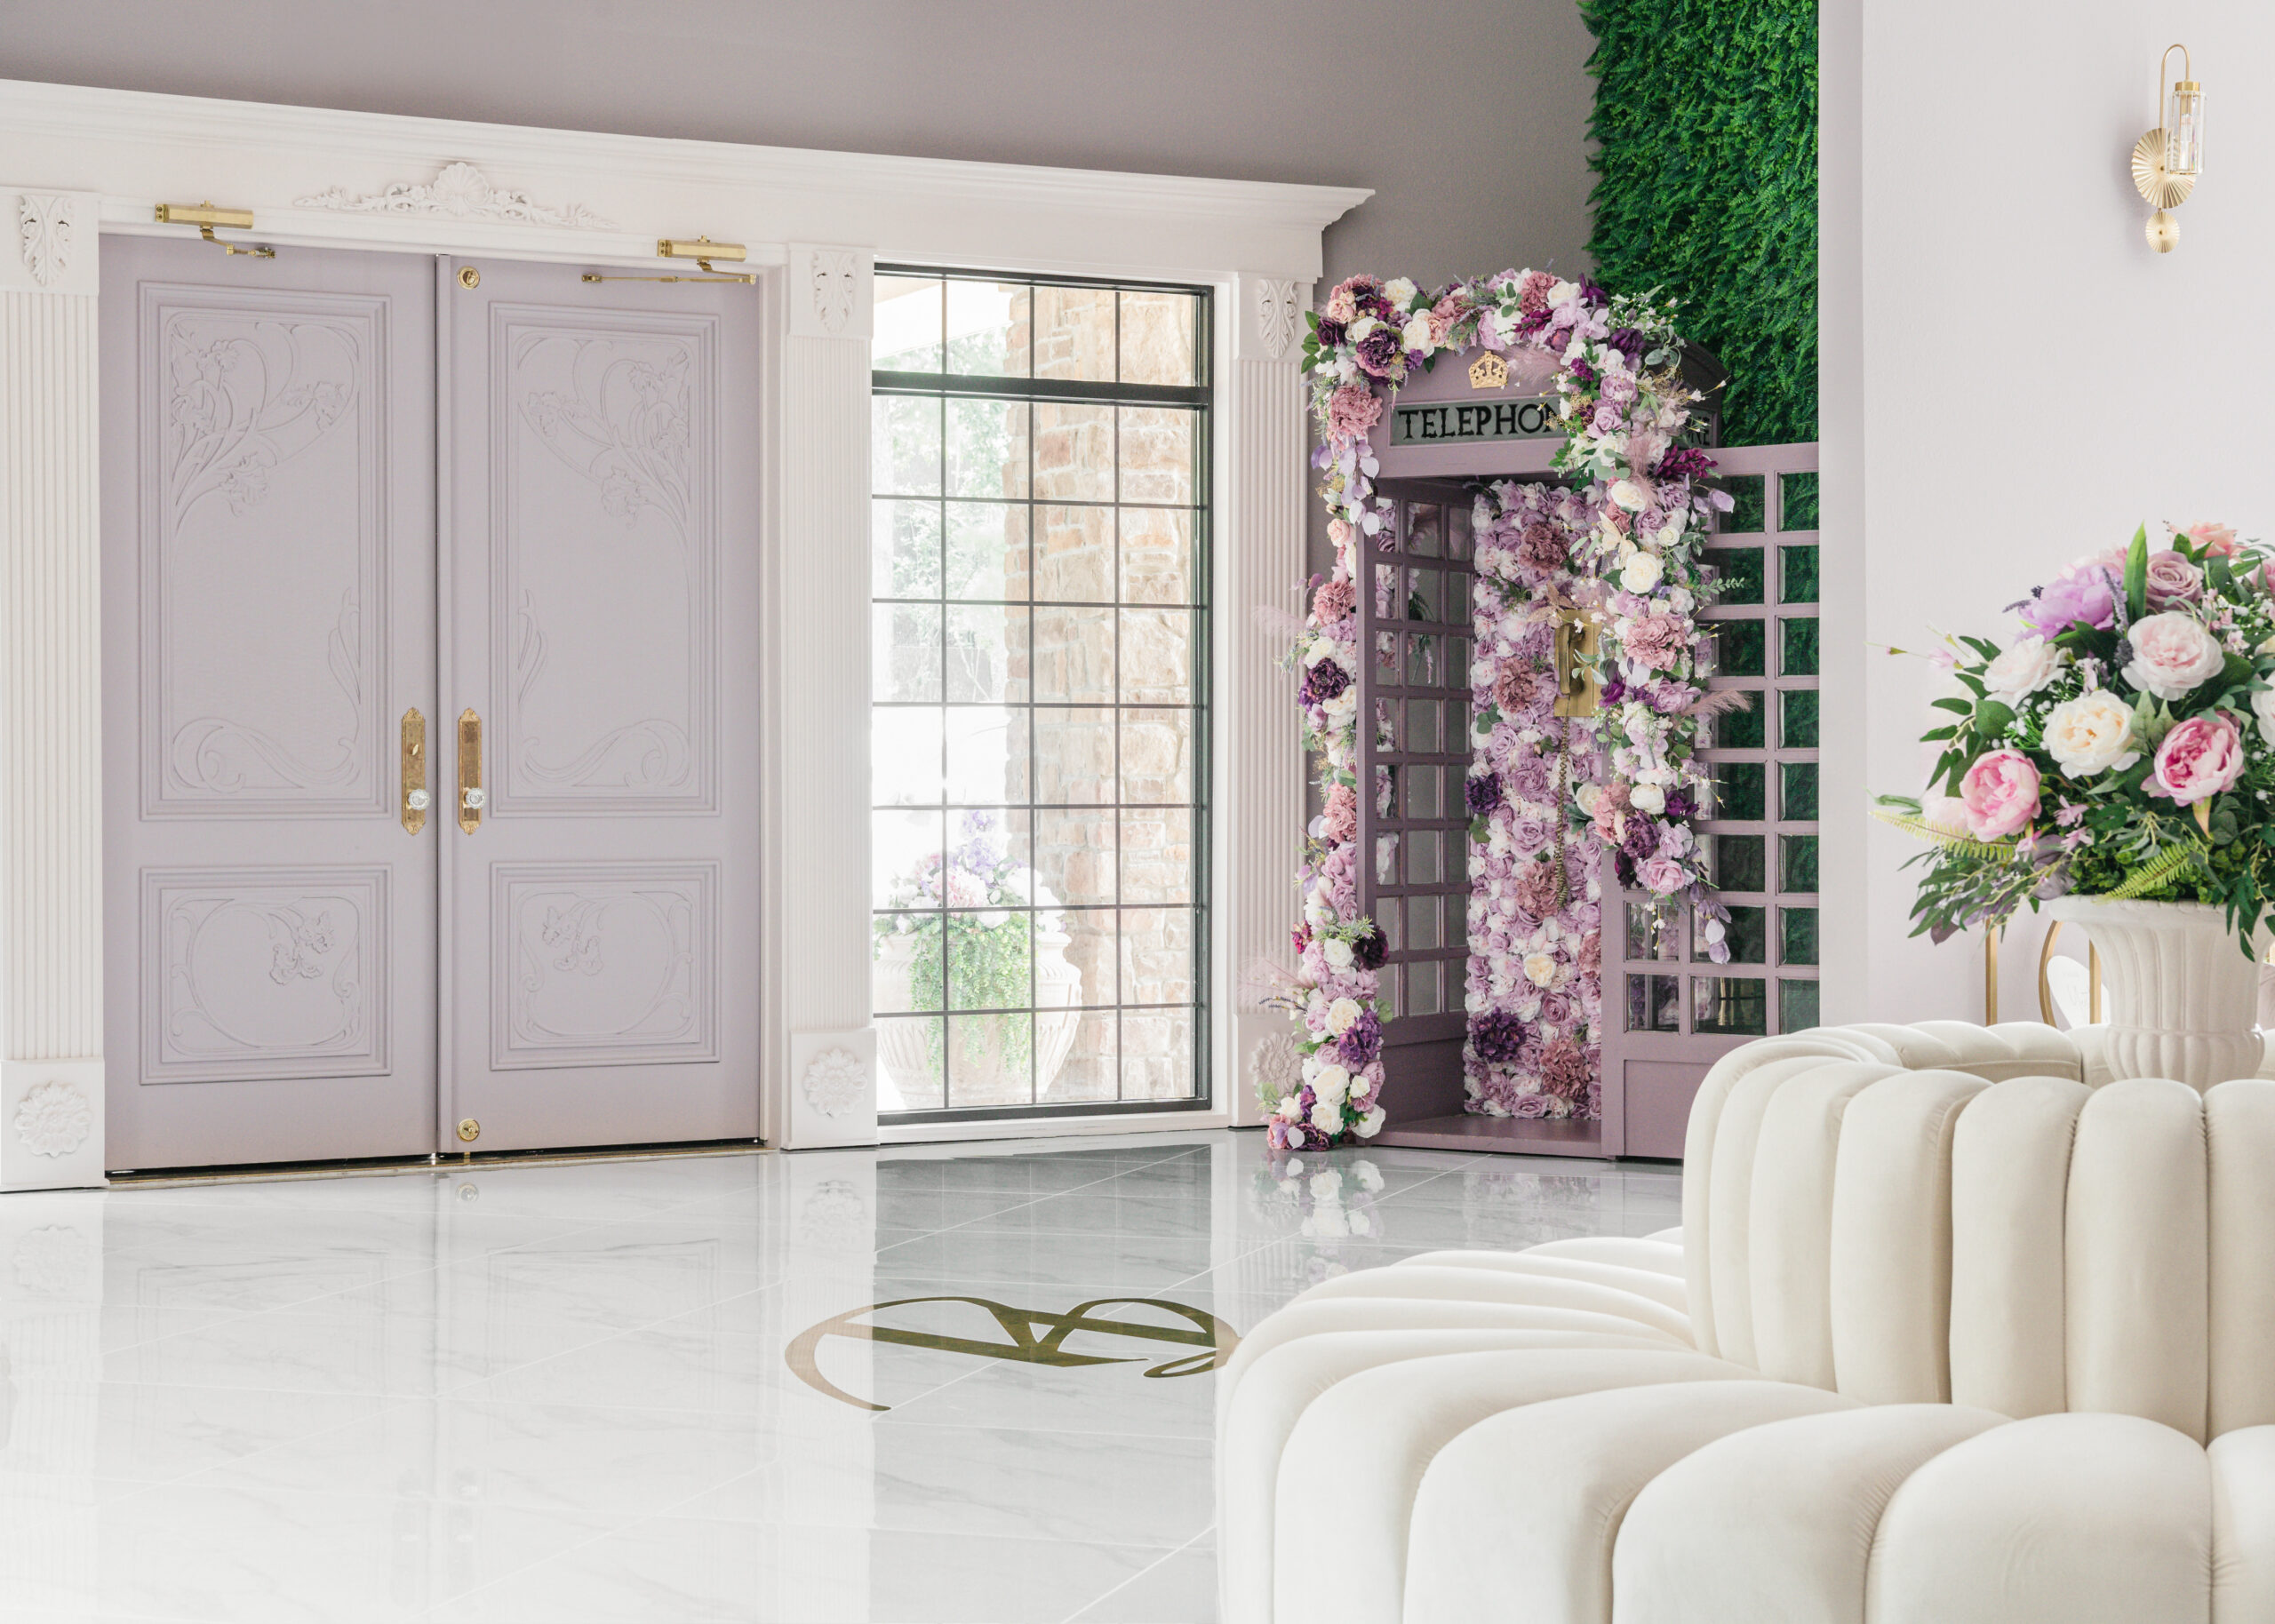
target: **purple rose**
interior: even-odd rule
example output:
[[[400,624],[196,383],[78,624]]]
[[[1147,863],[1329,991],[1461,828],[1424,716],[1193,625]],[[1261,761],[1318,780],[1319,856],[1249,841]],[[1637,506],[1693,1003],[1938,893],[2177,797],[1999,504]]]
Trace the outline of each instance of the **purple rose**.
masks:
[[[1382,1031],[1380,1020],[1374,1011],[1366,1009],[1339,1039],[1340,1060],[1346,1069],[1355,1073],[1379,1057],[1382,1047]]]
[[[2159,612],[2198,601],[2203,593],[2203,578],[2201,569],[2175,551],[2165,550],[2150,554],[2147,561],[2146,595],[2150,609]]]
[[[1524,1023],[1515,1015],[1508,1011],[1488,1011],[1473,1017],[1469,1025],[1470,1040],[1478,1058],[1489,1065],[1513,1064],[1519,1057],[1525,1032]]]
[[[1465,781],[1465,798],[1468,811],[1473,817],[1487,815],[1502,806],[1504,799],[1503,784],[1497,773],[1489,771],[1470,776]]]
[[[1379,969],[1386,958],[1387,943],[1380,929],[1370,925],[1366,934],[1350,939],[1357,967],[1370,971]]]
[[[1672,448],[1664,454],[1656,466],[1655,476],[1661,481],[1674,479],[1698,480],[1712,473],[1715,466],[1712,458],[1704,451],[1693,448]]]
[[[1307,706],[1322,705],[1342,695],[1350,687],[1350,676],[1336,660],[1323,659],[1310,665],[1299,692],[1299,700]]]
[[[1322,347],[1329,349],[1340,348],[1345,342],[1347,330],[1345,322],[1323,316],[1318,325],[1318,338]]]
[[[1552,831],[1547,822],[1538,817],[1521,816],[1513,824],[1509,832],[1513,849],[1528,854],[1538,851],[1546,847],[1550,841]]]
[[[1561,991],[1545,992],[1542,998],[1541,1018],[1543,1024],[1558,1027],[1566,1027],[1573,1023],[1574,1008],[1570,996]]]
[[[1537,1119],[1547,1116],[1549,1108],[1547,1096],[1538,1093],[1517,1095],[1511,1104],[1511,1116],[1521,1119]]]
[[[1628,694],[1625,684],[1617,677],[1608,677],[1602,682],[1600,697],[1601,704],[1616,704],[1623,702]]]
[[[1659,838],[1656,824],[1650,819],[1640,816],[1632,818],[1625,836],[1620,844],[1620,848],[1629,858],[1639,863],[1653,855],[1657,849]]]
[[[1606,341],[1609,346],[1619,351],[1632,365],[1642,354],[1646,343],[1645,337],[1640,331],[1631,327],[1616,329],[1611,331]]]
[[[1592,426],[1598,435],[1607,435],[1616,433],[1622,425],[1623,415],[1618,406],[1608,401],[1600,401],[1596,407],[1592,420]]]
[[[1377,328],[1361,341],[1356,353],[1357,362],[1362,370],[1376,377],[1390,378],[1403,354],[1398,333],[1386,326]]]
[[[1668,819],[1685,823],[1696,816],[1696,805],[1688,792],[1677,791],[1666,793],[1664,811]]]
[[[2040,588],[2032,598],[2015,607],[2024,626],[2049,639],[2079,622],[2104,630],[2114,626],[2116,598],[2114,579],[2105,569],[2095,566],[2069,571]]]

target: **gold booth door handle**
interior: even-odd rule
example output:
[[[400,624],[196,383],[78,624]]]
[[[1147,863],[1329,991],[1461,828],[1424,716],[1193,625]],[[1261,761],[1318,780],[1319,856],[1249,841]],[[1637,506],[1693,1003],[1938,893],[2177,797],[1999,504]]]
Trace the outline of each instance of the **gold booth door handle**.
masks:
[[[459,823],[463,832],[471,835],[479,828],[486,799],[482,780],[482,722],[476,712],[468,707],[459,719]]]
[[[405,832],[415,836],[423,832],[431,799],[427,785],[427,726],[423,713],[414,706],[404,712],[401,723],[401,818]]]

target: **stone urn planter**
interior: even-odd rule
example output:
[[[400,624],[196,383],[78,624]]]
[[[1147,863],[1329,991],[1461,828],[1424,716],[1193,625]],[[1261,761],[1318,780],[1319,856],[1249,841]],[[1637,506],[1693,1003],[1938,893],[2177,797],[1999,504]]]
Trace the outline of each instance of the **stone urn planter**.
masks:
[[[1072,1050],[1080,1018],[1081,971],[1065,955],[1072,938],[1055,925],[1039,923],[1034,938],[1035,1015],[1033,1046],[1034,1101],[1043,1097]],[[930,1022],[892,1019],[877,1022],[883,1086],[879,1109],[890,1111],[937,1097],[939,1080],[929,1037]],[[1001,1030],[989,1030],[978,1042],[960,1042],[947,1062],[954,1079],[953,1105],[959,1107],[1031,1104],[1026,1071],[1005,1056]],[[876,950],[876,1007],[890,1009],[910,1009],[910,971],[918,937],[909,934],[880,937]]]
[[[2049,918],[2081,927],[2101,953],[2111,999],[2107,1059],[2117,1079],[2149,1077],[2175,1079],[2202,1091],[2222,1081],[2255,1076],[2263,1060],[2263,1038],[2255,1028],[2260,986],[2258,955],[2243,951],[2223,909],[2201,903],[2116,901],[2072,895],[2045,905]]]

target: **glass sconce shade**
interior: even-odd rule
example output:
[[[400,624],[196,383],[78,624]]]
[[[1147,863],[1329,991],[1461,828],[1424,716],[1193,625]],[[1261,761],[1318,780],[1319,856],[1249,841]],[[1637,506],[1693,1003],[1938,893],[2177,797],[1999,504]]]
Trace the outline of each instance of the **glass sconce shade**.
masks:
[[[2167,137],[2166,169],[2174,175],[2195,176],[2200,172],[2203,149],[2203,91],[2199,82],[2183,79],[2173,84],[2164,125]]]

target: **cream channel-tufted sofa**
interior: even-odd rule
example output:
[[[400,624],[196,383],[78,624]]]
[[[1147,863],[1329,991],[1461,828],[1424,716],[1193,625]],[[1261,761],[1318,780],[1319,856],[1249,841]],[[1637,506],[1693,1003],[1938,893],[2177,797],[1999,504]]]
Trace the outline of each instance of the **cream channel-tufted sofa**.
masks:
[[[1327,1281],[1261,1322],[1219,1375],[1217,1425],[1223,1620],[1244,1624],[2275,1624],[2275,1080],[2239,1079],[2199,1093],[2166,1079],[2088,1085],[2095,1057],[2050,1027],[1932,1024],[1833,1028],[1758,1042],[1728,1055],[1703,1083],[1688,1120],[1682,1228],[1647,1238],[1564,1239],[1519,1253],[1435,1253]]]

